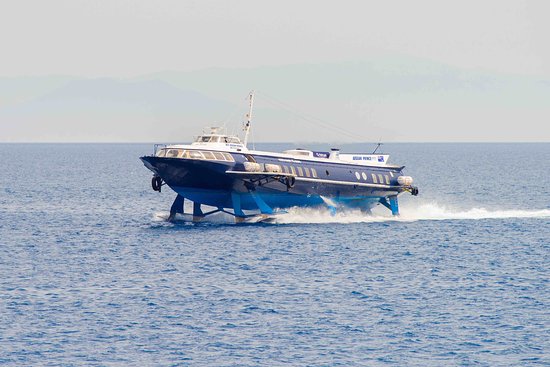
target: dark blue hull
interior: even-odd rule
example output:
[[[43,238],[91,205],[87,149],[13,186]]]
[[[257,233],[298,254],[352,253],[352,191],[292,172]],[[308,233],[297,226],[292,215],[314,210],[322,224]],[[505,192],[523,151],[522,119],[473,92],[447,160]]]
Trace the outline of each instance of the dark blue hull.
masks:
[[[147,156],[141,158],[145,165],[164,181],[170,187],[182,197],[197,203],[219,208],[232,209],[238,214],[245,210],[253,210],[268,211],[272,208],[307,207],[323,205],[334,207],[338,205],[366,210],[384,202],[385,198],[394,197],[405,190],[397,183],[397,178],[401,173],[401,167],[371,167],[340,163],[282,159],[276,156],[244,154],[231,152],[234,162],[229,162]],[[234,175],[227,172],[244,172],[244,163],[252,159],[259,164],[270,164],[283,165],[300,167],[295,183],[290,187],[274,173],[263,180],[256,180],[245,175]]]

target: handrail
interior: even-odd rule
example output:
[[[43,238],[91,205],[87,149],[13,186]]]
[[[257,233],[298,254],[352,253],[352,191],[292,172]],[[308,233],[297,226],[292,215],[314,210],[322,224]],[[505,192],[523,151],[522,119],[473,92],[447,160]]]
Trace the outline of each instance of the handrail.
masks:
[[[154,147],[153,156],[157,156],[157,151],[158,153],[159,148],[162,149],[167,147],[169,145],[167,144],[154,144]],[[164,151],[164,156],[166,156],[166,154],[167,150]]]

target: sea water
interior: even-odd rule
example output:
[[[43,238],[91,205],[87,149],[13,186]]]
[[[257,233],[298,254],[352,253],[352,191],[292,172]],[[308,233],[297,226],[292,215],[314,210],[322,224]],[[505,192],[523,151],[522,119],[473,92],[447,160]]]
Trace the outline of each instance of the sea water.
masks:
[[[0,366],[281,366],[550,366],[550,144],[389,144],[383,147],[393,163],[403,164],[420,189],[420,196],[400,195],[401,216],[393,218],[385,208],[376,209],[372,215],[343,210],[332,217],[326,209],[292,209],[273,223],[236,225],[221,215],[199,224],[164,222],[175,194],[166,186],[160,194],[150,188],[151,174],[137,158],[152,151],[150,144],[2,144],[0,183]],[[357,145],[346,150],[362,150]]]

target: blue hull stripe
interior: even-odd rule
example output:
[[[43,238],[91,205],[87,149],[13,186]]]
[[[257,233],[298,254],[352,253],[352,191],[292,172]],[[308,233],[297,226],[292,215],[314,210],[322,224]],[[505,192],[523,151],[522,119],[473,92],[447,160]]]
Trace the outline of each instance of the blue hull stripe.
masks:
[[[234,209],[237,215],[242,215],[242,210],[259,210],[263,213],[270,214],[274,208],[288,208],[296,206],[305,207],[314,207],[326,204],[321,196],[317,195],[303,195],[284,192],[266,192],[260,193],[259,191],[243,193],[180,187],[173,187],[174,191],[189,200],[203,204],[220,208],[230,208]],[[346,197],[332,198],[331,200],[337,203],[351,208],[368,209],[372,208],[379,204],[382,197],[371,197],[357,196],[355,197]]]

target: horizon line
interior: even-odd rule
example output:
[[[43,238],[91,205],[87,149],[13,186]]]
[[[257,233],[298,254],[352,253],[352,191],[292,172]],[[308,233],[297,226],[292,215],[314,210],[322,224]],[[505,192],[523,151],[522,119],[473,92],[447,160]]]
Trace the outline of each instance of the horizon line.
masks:
[[[0,144],[137,144],[164,144],[168,145],[185,144],[189,144],[192,142],[164,142],[130,141],[0,141]],[[447,141],[441,140],[443,141],[394,141],[382,142],[381,145],[392,144],[545,144],[550,143],[550,141]],[[329,142],[317,141],[303,142],[281,141],[274,141],[270,142],[256,142],[252,144],[334,144],[346,145],[355,144],[378,144],[379,142],[372,141],[356,142]]]

